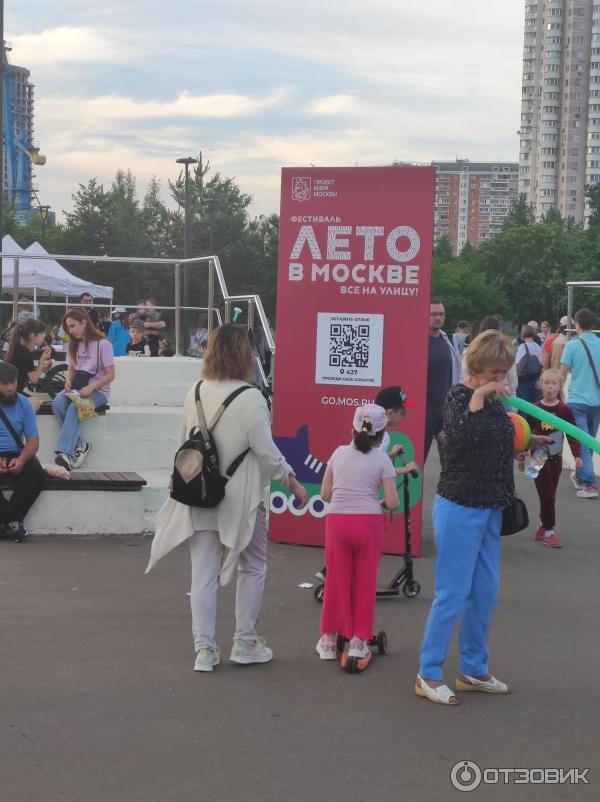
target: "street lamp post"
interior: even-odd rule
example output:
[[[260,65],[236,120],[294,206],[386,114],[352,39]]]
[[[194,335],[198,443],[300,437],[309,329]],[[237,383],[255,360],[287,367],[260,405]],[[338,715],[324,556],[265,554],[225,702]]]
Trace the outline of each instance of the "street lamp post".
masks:
[[[46,230],[50,207],[49,205],[40,205],[39,210],[42,226],[42,245],[46,245]]]
[[[184,247],[183,252],[184,260],[189,258],[189,196],[189,166],[198,162],[197,158],[191,157],[183,157],[176,159],[176,163],[183,164],[185,169],[184,184]],[[184,307],[189,307],[190,283],[190,274],[189,265],[184,264],[183,277],[183,302]]]

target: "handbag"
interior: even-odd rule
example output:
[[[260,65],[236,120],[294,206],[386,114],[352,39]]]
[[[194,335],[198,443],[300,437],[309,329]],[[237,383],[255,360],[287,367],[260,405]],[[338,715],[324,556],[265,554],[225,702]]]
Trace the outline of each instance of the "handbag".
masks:
[[[100,364],[100,357],[99,352],[100,344],[100,340],[98,340],[97,353],[97,364],[95,372],[93,373],[83,370],[77,370],[74,372],[71,384],[72,389],[78,391],[89,384],[92,379],[97,375]]]
[[[502,510],[502,521],[501,536],[508,536],[517,533],[521,531],[529,526],[529,520],[528,511],[525,503],[522,499],[515,495],[510,505],[506,507]]]

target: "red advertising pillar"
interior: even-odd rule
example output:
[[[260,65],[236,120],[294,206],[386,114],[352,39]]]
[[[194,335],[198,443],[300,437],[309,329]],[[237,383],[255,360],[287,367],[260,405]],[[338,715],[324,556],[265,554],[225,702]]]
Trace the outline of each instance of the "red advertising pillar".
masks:
[[[320,486],[328,459],[337,446],[350,440],[354,407],[374,400],[381,386],[401,385],[413,403],[397,431],[390,431],[391,441],[403,443],[406,457],[422,464],[424,435],[435,169],[430,167],[312,168],[282,169],[276,336],[274,431],[276,442],[309,492],[309,508],[297,511],[287,490],[275,484],[271,487],[269,536],[274,541],[323,546],[326,505],[319,496]],[[420,553],[422,477],[409,480],[413,553]],[[404,549],[404,507],[394,515],[386,533],[385,551],[400,554]]]

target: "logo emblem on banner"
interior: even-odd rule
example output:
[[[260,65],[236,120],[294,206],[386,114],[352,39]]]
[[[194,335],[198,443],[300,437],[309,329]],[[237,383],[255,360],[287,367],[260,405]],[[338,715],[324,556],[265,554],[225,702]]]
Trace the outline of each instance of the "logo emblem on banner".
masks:
[[[310,177],[292,177],[292,199],[301,202],[310,200],[312,193],[312,181]]]

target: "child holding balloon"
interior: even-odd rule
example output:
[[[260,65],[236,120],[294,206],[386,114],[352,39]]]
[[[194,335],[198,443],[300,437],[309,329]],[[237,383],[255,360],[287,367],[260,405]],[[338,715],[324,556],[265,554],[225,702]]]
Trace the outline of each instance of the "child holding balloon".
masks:
[[[535,540],[551,548],[560,548],[562,545],[555,532],[555,504],[556,492],[562,469],[562,457],[564,434],[549,422],[539,420],[529,416],[532,433],[550,436],[552,441],[548,446],[548,459],[534,481],[540,502],[540,523],[535,535]],[[562,385],[560,373],[557,369],[547,369],[541,374],[540,387],[542,398],[534,405],[574,425],[575,421],[572,410],[562,399]],[[573,438],[566,436],[575,461],[576,469],[582,466],[580,443]]]

